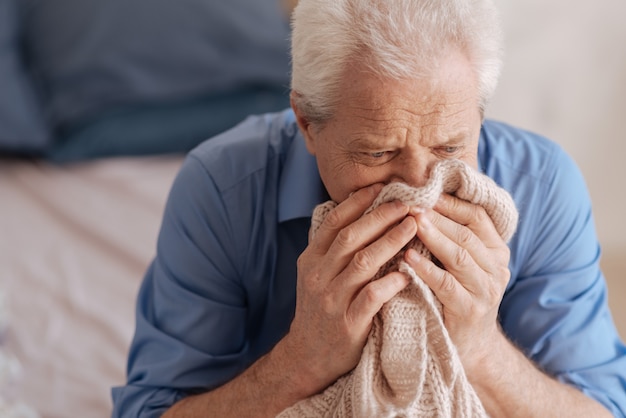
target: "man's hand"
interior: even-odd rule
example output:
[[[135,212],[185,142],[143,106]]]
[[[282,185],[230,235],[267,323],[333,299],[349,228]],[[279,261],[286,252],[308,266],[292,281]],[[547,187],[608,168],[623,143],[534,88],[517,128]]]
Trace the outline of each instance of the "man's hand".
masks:
[[[417,225],[407,206],[397,202],[384,204],[364,216],[383,186],[378,184],[357,191],[330,212],[298,261],[297,294],[295,315],[288,334],[276,344],[273,349],[237,377],[220,387],[209,392],[185,398],[177,403],[166,413],[167,417],[205,416],[208,411],[219,417],[239,417],[243,416],[272,417],[299,401],[320,392],[357,365],[374,317],[381,306],[409,284],[405,274],[394,272],[375,281],[370,281],[382,266],[402,249],[416,235]]]
[[[372,319],[383,305],[407,285],[408,279],[401,273],[395,271],[376,281],[369,281],[384,264],[396,254],[415,236],[417,229],[415,219],[408,215],[409,207],[396,201],[382,205],[367,215],[363,215],[381,189],[381,185],[374,185],[358,191],[336,207],[326,218],[298,261],[298,278],[296,312],[290,331],[282,342],[290,347],[294,359],[298,359],[312,392],[319,392],[356,366],[372,324]]]
[[[479,367],[492,348],[491,344],[501,336],[497,320],[498,309],[510,277],[508,265],[510,255],[508,247],[496,230],[490,218],[483,208],[449,195],[442,195],[434,209],[415,214],[418,226],[417,236],[440,262],[442,267],[431,261],[419,257],[415,251],[408,251],[406,257],[410,265],[432,290],[443,305],[445,324],[468,372],[475,367]]]
[[[443,305],[444,322],[458,351],[469,379],[490,416],[522,417],[537,416],[608,417],[610,413],[601,405],[573,387],[564,384],[545,374],[530,361],[505,337],[498,324],[497,317],[499,307],[510,276],[508,265],[510,253],[485,211],[480,207],[448,195],[443,195],[433,210],[413,213],[418,225],[417,236],[441,263],[441,267],[409,250],[405,258],[416,272],[433,291]]]
[[[433,290],[444,306],[445,323],[458,349],[471,382],[491,416],[523,417],[556,415],[610,417],[607,410],[577,390],[554,380],[540,371],[504,337],[497,326],[497,311],[509,277],[508,266],[509,251],[482,208],[445,195],[433,210],[409,215],[409,208],[397,203],[388,203],[363,216],[381,189],[376,185],[356,192],[331,212],[299,259],[296,312],[290,331],[273,349],[235,379],[210,392],[185,398],[172,407],[165,416],[205,416],[208,410],[217,416],[248,416],[271,417],[300,400],[319,392],[356,366],[374,317],[382,305],[406,286],[407,278],[397,271],[375,281],[369,281],[384,263],[402,249],[416,234],[443,265],[444,269],[425,259],[414,259],[415,252],[407,251],[407,259],[416,272]]]

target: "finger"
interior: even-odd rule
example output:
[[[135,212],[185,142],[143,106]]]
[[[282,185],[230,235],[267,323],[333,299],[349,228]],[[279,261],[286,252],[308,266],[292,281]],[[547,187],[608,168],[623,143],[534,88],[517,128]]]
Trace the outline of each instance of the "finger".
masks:
[[[440,229],[453,241],[467,249],[479,266],[505,287],[511,277],[508,267],[510,256],[510,250],[506,243],[505,239],[501,236],[491,218],[483,207],[447,194],[442,194],[434,209],[443,216],[437,217],[432,217],[431,220],[436,219],[440,220]],[[470,240],[470,232],[476,235]]]
[[[418,221],[418,230],[417,235],[431,252],[441,263],[448,272],[453,276],[469,291],[475,295],[481,295],[491,298],[495,295],[501,295],[510,279],[510,273],[508,266],[510,250],[502,240],[497,248],[487,248],[476,235],[466,227],[459,225],[454,226],[462,233],[456,234],[456,238],[452,239],[439,228],[430,223],[428,214],[424,214]],[[465,235],[466,238],[459,238],[459,235]],[[436,215],[444,219],[441,215]]]
[[[493,273],[498,269],[499,261],[504,261],[508,266],[509,250],[505,242],[496,230],[492,221],[483,208],[473,204],[445,194],[436,208],[440,208],[445,213],[440,213],[436,210],[426,211],[429,218],[433,224],[449,238],[461,247],[466,249],[479,266],[484,270]]]
[[[335,278],[332,284],[335,287],[347,289],[346,295],[353,295],[369,282],[384,265],[397,254],[410,241],[415,237],[417,226],[414,218],[410,217],[406,217],[402,222],[389,230],[381,237],[368,246],[356,252],[345,269]]]
[[[433,211],[428,211],[417,216],[417,235],[426,247],[442,264],[447,272],[458,279],[465,288],[474,293],[479,293],[482,284],[478,279],[483,276],[485,270],[491,268],[491,263],[487,251],[482,243],[468,228],[450,221],[444,221],[438,218],[447,219],[434,213],[435,218],[439,219],[439,225],[434,225],[429,218]],[[441,226],[442,222],[449,228],[446,232]]]
[[[406,287],[409,282],[408,278],[405,274],[398,272],[393,272],[376,280],[370,282],[359,292],[347,311],[347,319],[356,326],[362,327],[368,331],[372,320],[385,303],[392,299],[393,297]]]
[[[430,210],[419,216],[418,224],[424,229],[434,226],[440,232],[459,247],[466,249],[474,260],[483,268],[488,268],[491,264],[489,249],[479,236],[469,227],[459,223],[438,213],[434,210]]]
[[[472,203],[447,194],[442,194],[434,207],[435,211],[458,224],[466,226],[472,230],[488,247],[499,246],[502,240],[495,227],[492,220],[483,207]]]
[[[361,285],[363,281],[371,279],[381,266],[386,262],[414,237],[417,229],[415,221],[412,217],[406,218],[408,207],[397,200],[382,205],[341,230],[330,247],[324,264],[321,268],[321,274],[327,277],[335,277],[339,275],[350,278],[353,274],[355,279],[346,279],[350,285],[355,281]]]
[[[363,215],[363,214],[372,204],[382,188],[383,184],[375,184],[356,191],[331,211],[322,222],[312,241],[313,246],[318,254],[322,255],[326,253],[340,231],[346,226],[351,224]]]
[[[457,279],[449,272],[437,266],[434,262],[423,256],[413,249],[410,249],[405,252],[405,260],[415,272],[426,284],[434,293],[438,300],[445,306],[450,306],[461,311],[463,303],[468,297],[467,291]]]

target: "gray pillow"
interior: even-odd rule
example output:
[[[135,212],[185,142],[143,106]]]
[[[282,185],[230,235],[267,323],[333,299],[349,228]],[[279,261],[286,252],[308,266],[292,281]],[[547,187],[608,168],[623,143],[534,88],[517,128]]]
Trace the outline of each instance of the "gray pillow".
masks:
[[[24,12],[25,45],[29,63],[46,92],[45,106],[60,133],[71,131],[102,114],[122,106],[148,105],[173,103],[253,86],[279,86],[287,88],[289,83],[289,24],[278,0],[18,0]]]
[[[25,70],[19,45],[19,30],[17,6],[17,2],[22,0],[0,0],[0,152],[19,153],[37,153],[46,148],[51,140],[51,135],[43,115],[41,104],[36,96],[34,88]]]

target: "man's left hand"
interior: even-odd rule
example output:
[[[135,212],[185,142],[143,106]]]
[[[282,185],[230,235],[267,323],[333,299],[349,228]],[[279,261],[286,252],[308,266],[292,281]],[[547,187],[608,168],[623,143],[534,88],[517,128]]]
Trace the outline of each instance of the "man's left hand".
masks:
[[[417,235],[436,259],[440,261],[440,265],[419,255],[413,250],[407,251],[405,258],[415,271],[433,291],[442,304],[445,324],[467,370],[479,367],[490,351],[490,342],[502,337],[497,320],[498,310],[510,276],[508,268],[510,252],[506,244],[496,230],[490,218],[482,207],[448,195],[442,195],[434,209],[414,213],[418,226]]]

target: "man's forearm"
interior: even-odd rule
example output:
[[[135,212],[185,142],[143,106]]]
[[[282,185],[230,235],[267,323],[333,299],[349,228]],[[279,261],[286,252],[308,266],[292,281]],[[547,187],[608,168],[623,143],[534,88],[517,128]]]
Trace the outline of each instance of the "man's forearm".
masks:
[[[243,373],[224,385],[212,391],[202,394],[190,396],[178,402],[163,415],[164,418],[187,418],[212,416],[227,417],[274,417],[283,410],[301,400],[313,394],[305,383],[305,377],[296,370],[295,364],[289,361],[287,350],[280,341],[271,352],[261,358]]]
[[[489,358],[485,358],[481,367],[477,367],[473,372],[468,369],[468,377],[490,416],[495,417],[542,417],[553,416],[610,418],[612,415],[600,404],[575,388],[562,383],[548,376],[542,372],[502,335],[500,340],[494,343]]]

